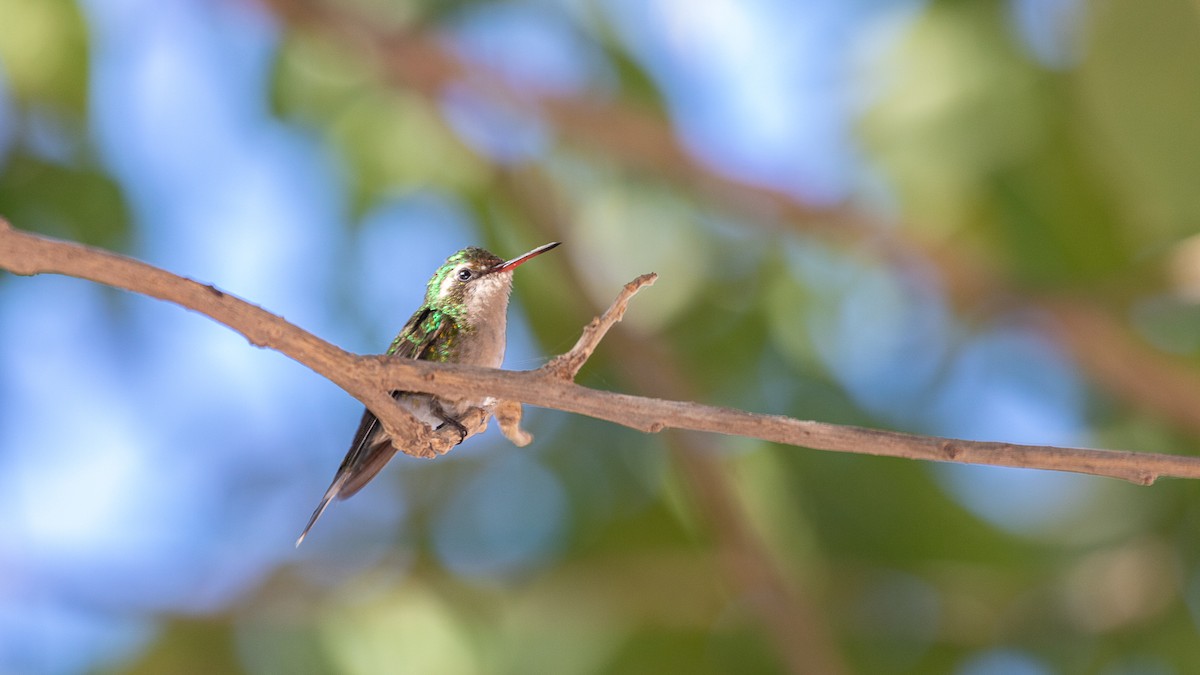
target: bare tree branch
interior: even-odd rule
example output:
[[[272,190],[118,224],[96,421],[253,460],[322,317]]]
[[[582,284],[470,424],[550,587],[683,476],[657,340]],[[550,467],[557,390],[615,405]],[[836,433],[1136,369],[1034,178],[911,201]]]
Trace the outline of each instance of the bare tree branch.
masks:
[[[625,285],[610,307],[600,316],[594,318],[584,329],[576,344],[567,352],[555,358],[542,367],[545,372],[557,376],[566,381],[572,381],[597,347],[612,326],[623,318],[629,302],[642,287],[653,284],[657,277],[657,273],[648,273],[640,276]]]
[[[1118,478],[1147,486],[1160,476],[1200,478],[1200,457],[1121,451],[960,440],[816,422],[687,402],[649,398],[591,389],[568,382],[551,370],[507,371],[470,366],[353,355],[256,306],[211,286],[178,276],[133,259],[91,247],[18,231],[0,218],[0,267],[19,275],[54,273],[91,280],[175,303],[209,317],[245,336],[253,345],[277,350],[337,384],[376,413],[385,427],[403,433],[422,426],[391,399],[387,392],[398,389],[425,392],[448,397],[484,395],[593,417],[651,433],[671,428],[733,435],[822,450],[928,460],[1066,471]],[[428,433],[431,452],[441,453],[458,442],[458,431],[445,434]],[[621,312],[609,312],[601,323],[615,323]]]

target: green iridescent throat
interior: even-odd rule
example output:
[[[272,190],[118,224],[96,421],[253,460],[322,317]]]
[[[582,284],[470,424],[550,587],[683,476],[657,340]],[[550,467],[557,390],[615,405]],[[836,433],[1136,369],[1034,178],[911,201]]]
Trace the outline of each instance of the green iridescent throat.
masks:
[[[389,355],[394,354],[408,346],[413,358],[438,362],[449,362],[457,351],[463,335],[471,332],[472,327],[466,317],[465,286],[452,284],[444,297],[441,292],[448,277],[465,266],[477,274],[490,269],[502,263],[502,259],[481,248],[471,247],[457,252],[445,261],[428,282],[424,306],[414,314],[410,327],[396,336],[387,351]]]
[[[501,264],[504,260],[485,250],[477,247],[470,247],[454,253],[430,279],[427,286],[426,305],[447,313],[456,318],[460,318],[465,309],[463,305],[462,287],[452,289],[448,297],[439,297],[446,277],[465,264],[474,271],[478,273]]]

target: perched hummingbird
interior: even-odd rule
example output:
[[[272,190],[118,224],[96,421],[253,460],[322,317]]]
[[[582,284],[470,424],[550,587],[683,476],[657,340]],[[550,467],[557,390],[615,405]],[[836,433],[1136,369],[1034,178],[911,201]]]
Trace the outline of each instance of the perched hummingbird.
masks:
[[[501,366],[506,344],[506,314],[515,268],[529,260],[558,246],[561,242],[552,242],[506,261],[481,248],[473,247],[463,249],[450,256],[429,280],[424,301],[394,339],[386,353],[399,358],[468,364],[495,368]],[[365,410],[348,452],[334,478],[297,541],[298,547],[333,498],[346,499],[355,494],[375,476],[397,451],[394,442],[402,445],[403,439],[394,440],[386,435],[372,411]],[[469,408],[487,405],[490,401],[450,401],[422,393],[395,391],[391,394],[416,418],[435,428],[448,424],[466,433],[457,418]]]

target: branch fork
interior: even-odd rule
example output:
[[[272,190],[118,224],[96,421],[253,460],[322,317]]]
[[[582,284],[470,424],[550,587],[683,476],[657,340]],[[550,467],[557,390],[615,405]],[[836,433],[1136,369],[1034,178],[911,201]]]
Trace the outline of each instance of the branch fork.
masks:
[[[534,436],[520,427],[524,411],[519,400],[499,400],[487,408],[471,407],[458,421],[466,430],[465,436],[447,425],[421,433],[413,447],[397,447],[398,451],[416,457],[429,458],[442,455],[459,443],[485,430],[490,416],[496,418],[505,437],[517,447],[524,447],[532,442]],[[567,352],[558,356],[531,373],[536,376],[571,383],[610,328],[622,319],[632,297],[643,287],[653,284],[658,277],[654,272],[640,276],[625,285],[616,299],[606,312],[592,320],[584,329],[577,343]],[[437,378],[435,373],[427,373],[421,376],[425,382],[434,382]],[[382,366],[396,359],[376,357]],[[393,438],[412,438],[408,436],[390,434],[390,428],[384,427]]]

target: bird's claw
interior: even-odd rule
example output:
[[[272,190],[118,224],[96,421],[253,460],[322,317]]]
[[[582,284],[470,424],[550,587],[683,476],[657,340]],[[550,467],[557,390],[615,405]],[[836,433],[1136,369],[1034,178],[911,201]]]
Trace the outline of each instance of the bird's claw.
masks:
[[[438,427],[440,429],[448,425],[452,426],[459,432],[460,436],[459,445],[466,439],[468,432],[465,426],[461,424],[458,420],[451,417],[443,417],[443,424]]]

